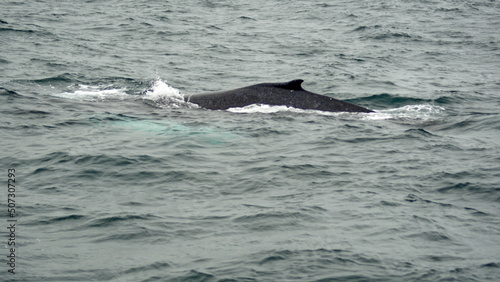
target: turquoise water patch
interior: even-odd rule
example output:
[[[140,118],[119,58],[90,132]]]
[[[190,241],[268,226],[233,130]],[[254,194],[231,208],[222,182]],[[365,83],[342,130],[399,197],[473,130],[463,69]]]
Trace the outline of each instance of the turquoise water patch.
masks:
[[[110,124],[113,128],[134,132],[148,133],[154,135],[164,135],[185,137],[186,136],[190,136],[198,141],[209,144],[216,145],[221,144],[230,140],[241,137],[239,135],[231,132],[225,131],[219,127],[200,125],[193,126],[169,120],[162,121],[154,120],[146,120],[120,115],[110,115],[108,114],[101,117],[92,117],[93,120],[101,122],[105,121],[109,127]]]

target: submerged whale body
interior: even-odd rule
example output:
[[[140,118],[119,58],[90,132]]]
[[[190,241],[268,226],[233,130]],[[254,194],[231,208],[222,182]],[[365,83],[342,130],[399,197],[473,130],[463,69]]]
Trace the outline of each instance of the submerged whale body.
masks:
[[[335,112],[373,112],[370,110],[359,106],[322,95],[316,94],[303,89],[301,86],[303,80],[299,79],[283,83],[263,83],[226,91],[186,95],[185,101],[196,104],[203,108],[215,110],[223,110],[234,107],[242,107],[254,104],[281,105],[302,109],[308,109]]]

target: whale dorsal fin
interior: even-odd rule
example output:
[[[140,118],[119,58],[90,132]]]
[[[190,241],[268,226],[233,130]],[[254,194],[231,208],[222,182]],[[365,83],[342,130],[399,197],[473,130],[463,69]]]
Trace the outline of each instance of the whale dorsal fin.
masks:
[[[278,87],[290,90],[297,90],[295,91],[303,90],[301,86],[301,85],[304,80],[300,79],[295,79],[297,80],[294,80],[284,83]]]

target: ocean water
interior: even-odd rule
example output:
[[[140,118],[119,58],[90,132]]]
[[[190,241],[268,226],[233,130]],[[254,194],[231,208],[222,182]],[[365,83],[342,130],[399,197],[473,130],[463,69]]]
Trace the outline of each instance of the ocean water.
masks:
[[[30,1],[4,0],[0,5],[0,156],[1,180],[0,205],[1,281],[500,281],[500,3],[494,0],[282,1],[178,1],[112,0],[94,1],[42,0]],[[301,78],[305,89],[374,109],[374,113],[333,113],[295,109],[281,106],[254,105],[222,111],[207,110],[182,102],[182,95],[207,91],[225,90],[265,82],[282,82]]]

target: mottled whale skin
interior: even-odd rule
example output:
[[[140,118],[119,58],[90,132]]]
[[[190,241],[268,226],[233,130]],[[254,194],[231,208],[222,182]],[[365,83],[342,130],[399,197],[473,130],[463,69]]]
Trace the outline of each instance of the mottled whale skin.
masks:
[[[184,100],[196,104],[203,108],[214,110],[223,110],[234,107],[242,107],[254,104],[281,105],[302,109],[308,109],[335,112],[362,112],[367,113],[373,111],[359,106],[322,95],[316,94],[303,89],[301,86],[303,79],[298,79],[283,83],[263,83],[226,91],[186,95]]]

